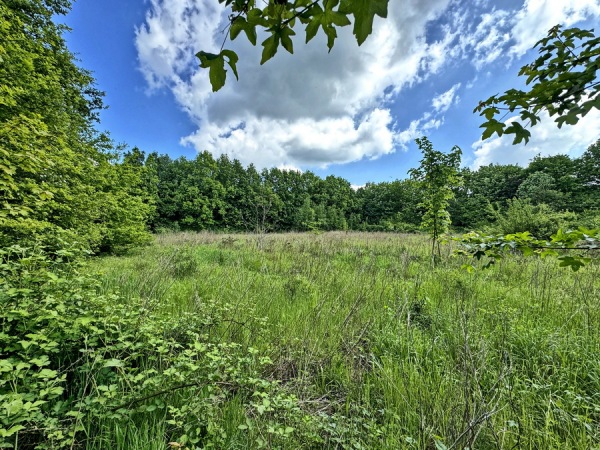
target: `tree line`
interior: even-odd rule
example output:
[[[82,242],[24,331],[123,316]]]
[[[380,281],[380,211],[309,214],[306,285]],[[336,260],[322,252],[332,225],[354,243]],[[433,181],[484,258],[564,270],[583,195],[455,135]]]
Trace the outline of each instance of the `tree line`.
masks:
[[[426,212],[422,204],[427,188],[425,181],[415,177],[389,182],[369,183],[355,190],[345,178],[330,175],[322,179],[309,170],[305,172],[275,168],[259,170],[251,164],[245,168],[238,160],[222,155],[216,159],[208,152],[199,153],[194,159],[178,158],[152,153],[147,156],[135,147],[125,154],[122,164],[143,174],[144,185],[140,189],[155,207],[148,226],[155,231],[166,230],[272,232],[324,230],[400,231],[409,232],[418,230]],[[589,220],[600,203],[600,140],[587,149],[580,158],[572,158],[567,155],[535,156],[525,168],[515,165],[490,164],[477,169],[461,168],[457,173],[462,182],[453,189],[453,196],[448,205],[452,227],[462,230],[497,226],[506,215],[516,215],[515,209],[550,218],[561,218],[573,222]]]
[[[259,170],[223,156],[215,158],[208,152],[199,153],[194,159],[178,158],[119,147],[96,128],[103,97],[90,72],[79,67],[64,41],[65,26],[55,23],[53,18],[68,11],[70,4],[67,0],[48,0],[40,2],[11,1],[0,4],[0,182],[0,245],[39,243],[49,248],[60,249],[65,242],[77,241],[95,252],[121,252],[150,240],[150,231],[173,230],[197,230],[263,232],[326,230],[417,231],[423,220],[424,181],[417,177],[381,183],[369,183],[355,190],[346,179],[334,176],[319,177],[312,173],[274,168]],[[502,225],[502,232],[530,230],[544,235],[551,226],[558,228],[558,221],[593,221],[600,201],[600,145],[597,141],[581,157],[573,159],[565,155],[535,157],[525,169],[515,165],[487,165],[476,170],[460,169],[458,175],[463,180],[453,188],[453,198],[447,202],[452,225],[460,230]],[[520,217],[520,223],[508,226],[509,217]]]

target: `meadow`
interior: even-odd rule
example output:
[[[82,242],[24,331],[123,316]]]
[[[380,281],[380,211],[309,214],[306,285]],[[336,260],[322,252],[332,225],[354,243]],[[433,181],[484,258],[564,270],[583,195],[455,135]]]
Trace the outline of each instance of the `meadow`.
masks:
[[[444,245],[441,260],[432,267],[428,237],[420,235],[333,232],[327,233],[240,235],[184,233],[158,235],[154,244],[123,256],[92,259],[85,271],[98,274],[98,294],[119,294],[118,301],[140,305],[138,321],[165,320],[164,335],[197,351],[182,361],[187,351],[175,346],[161,350],[165,361],[170,354],[178,354],[178,364],[161,366],[157,359],[139,362],[150,373],[172,374],[170,380],[134,402],[138,412],[126,419],[108,416],[85,426],[91,436],[86,448],[136,449],[195,448],[242,449],[600,449],[600,265],[595,261],[576,272],[558,266],[557,260],[512,255],[488,269],[469,272],[462,267],[469,260],[452,254],[452,244]]]

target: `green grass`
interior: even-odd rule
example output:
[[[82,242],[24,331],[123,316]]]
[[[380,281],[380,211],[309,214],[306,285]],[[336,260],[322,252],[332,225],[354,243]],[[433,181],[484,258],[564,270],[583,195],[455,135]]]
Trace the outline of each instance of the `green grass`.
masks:
[[[119,291],[124,299],[141,298],[148,309],[163,316],[207,315],[218,309],[221,320],[207,325],[213,342],[235,342],[272,360],[262,370],[264,379],[277,380],[282,391],[296,398],[294,413],[258,415],[246,399],[233,395],[218,415],[226,448],[509,449],[600,449],[600,265],[593,263],[576,273],[559,267],[555,260],[510,257],[488,270],[469,273],[460,267],[467,261],[451,256],[449,245],[436,268],[431,267],[427,238],[416,235],[342,233],[262,235],[181,234],[158,236],[154,245],[124,257],[93,260],[90,270],[100,272],[103,292]],[[159,413],[142,415],[127,427],[117,423],[96,424],[100,436],[89,448],[132,449],[166,448],[172,437],[165,409]],[[269,423],[285,423],[288,416],[293,431],[271,441]],[[166,403],[183,404],[185,395],[201,395],[191,391],[164,399]],[[257,426],[244,431],[246,418],[256,419]],[[197,448],[212,448],[208,436]]]

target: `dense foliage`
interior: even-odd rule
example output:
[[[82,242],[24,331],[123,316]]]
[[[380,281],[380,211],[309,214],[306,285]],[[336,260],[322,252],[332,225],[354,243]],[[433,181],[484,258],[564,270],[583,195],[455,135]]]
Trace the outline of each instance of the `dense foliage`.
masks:
[[[120,251],[148,240],[145,222],[153,207],[136,193],[143,169],[120,164],[120,156],[106,136],[94,130],[98,110],[102,107],[102,93],[96,89],[90,73],[77,67],[62,37],[64,27],[53,22],[53,14],[65,13],[69,3],[62,1],[27,2],[11,1],[0,3],[0,202],[0,244],[4,246],[19,242],[41,241],[58,249],[64,240],[77,241],[95,251]]]
[[[173,160],[169,156],[152,154],[146,158],[145,166],[152,174],[152,193],[156,196],[157,212],[152,221],[153,230],[184,230],[273,231],[344,230],[417,231],[428,208],[423,204],[428,195],[444,195],[452,225],[458,229],[488,229],[504,233],[528,231],[541,238],[549,236],[560,227],[598,226],[599,216],[597,207],[600,203],[600,167],[597,162],[600,145],[599,141],[587,149],[581,157],[573,159],[566,155],[536,156],[525,169],[515,165],[487,165],[476,170],[458,169],[457,154],[446,164],[462,181],[461,185],[444,178],[439,186],[428,186],[423,177],[369,184],[354,190],[349,182],[339,177],[329,176],[323,179],[309,171],[303,172],[273,168],[257,171],[254,166],[244,167],[238,161],[222,156],[215,160],[208,152],[201,153],[193,161],[182,158]],[[450,219],[444,215],[442,222]]]
[[[231,402],[242,404],[259,415],[269,417],[269,442],[276,442],[287,437],[303,419],[295,398],[279,388],[277,382],[263,378],[264,368],[273,362],[249,346],[223,340],[213,331],[229,318],[230,304],[205,302],[193,314],[161,315],[147,299],[135,298],[124,303],[121,298],[112,294],[98,296],[99,282],[85,273],[75,250],[61,249],[52,260],[41,250],[14,246],[0,250],[0,343],[2,354],[0,361],[0,448],[34,449],[88,448],[102,432],[102,423],[126,424],[157,410],[163,414],[166,426],[164,433],[184,446],[209,441],[213,448],[223,448],[227,440],[222,414]],[[169,276],[180,278],[190,275],[190,258],[180,252],[160,268]],[[255,428],[257,421],[250,415],[244,426]],[[257,331],[264,326],[259,318],[253,318],[253,326]]]

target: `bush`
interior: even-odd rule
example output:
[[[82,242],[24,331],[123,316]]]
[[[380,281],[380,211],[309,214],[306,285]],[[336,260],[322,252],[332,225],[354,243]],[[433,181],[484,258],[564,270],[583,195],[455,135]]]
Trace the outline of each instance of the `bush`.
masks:
[[[596,209],[591,209],[579,214],[576,221],[576,225],[584,227],[590,229],[600,228],[600,210]]]
[[[167,438],[192,448],[224,448],[226,436],[221,412],[232,402],[238,404],[249,414],[243,422],[244,426],[256,429],[263,435],[271,431],[261,429],[252,418],[262,416],[273,424],[271,443],[290,438],[294,423],[302,423],[302,414],[295,399],[281,390],[276,382],[261,378],[260,374],[271,361],[253,349],[237,344],[210,340],[209,330],[220,323],[227,308],[216,308],[207,303],[205,310],[172,318],[157,316],[140,301],[125,302],[117,296],[97,296],[97,282],[81,274],[80,251],[76,248],[57,250],[50,259],[41,249],[13,246],[0,251],[0,447],[55,449],[78,447],[86,439],[93,441],[101,431],[97,424],[113,421],[125,426],[135,416],[160,413],[169,425]],[[113,437],[109,434],[101,438],[108,448]]]
[[[401,214],[397,212],[392,218],[382,221],[382,226],[385,231],[393,231],[403,233],[416,233],[420,231],[420,226],[415,224],[404,222]]]
[[[528,231],[534,236],[540,239],[548,238],[560,228],[565,228],[576,219],[576,214],[569,212],[556,212],[549,206],[545,204],[532,205],[529,200],[518,199],[516,198],[507,202],[508,206],[506,210],[499,212],[495,211],[496,222],[492,227],[492,232],[502,234],[510,234]]]
[[[88,239],[83,239],[75,233],[48,222],[25,218],[26,219],[11,219],[0,221],[0,248],[4,248],[9,247],[16,243],[23,247],[28,247],[35,246],[43,250],[48,254],[52,254],[59,250],[75,246],[89,248]]]

